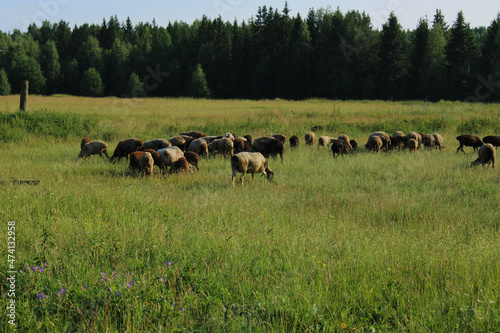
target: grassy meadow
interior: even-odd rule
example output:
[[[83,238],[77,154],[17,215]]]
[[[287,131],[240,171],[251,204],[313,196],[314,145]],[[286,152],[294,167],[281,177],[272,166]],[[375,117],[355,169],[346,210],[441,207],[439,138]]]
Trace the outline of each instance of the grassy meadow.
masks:
[[[8,221],[16,221],[16,270],[21,271],[16,278],[16,328],[10,326],[4,309],[0,331],[22,331],[169,332],[173,331],[222,332],[500,332],[500,168],[468,167],[477,156],[469,146],[457,155],[457,134],[500,135],[500,104],[485,104],[406,102],[304,100],[228,101],[181,99],[91,99],[66,96],[43,97],[30,95],[28,116],[17,114],[19,96],[0,97],[0,160],[2,201],[0,208],[6,244]],[[119,141],[133,136],[146,141],[159,137],[168,138],[186,130],[200,130],[210,135],[220,135],[227,131],[255,137],[270,134],[299,135],[300,148],[292,152],[285,144],[284,164],[277,158],[268,161],[275,174],[272,184],[259,177],[246,176],[245,185],[232,187],[230,162],[220,157],[201,160],[199,173],[142,178],[130,173],[126,160],[112,165],[95,156],[88,161],[75,162],[82,136],[108,142],[110,155]],[[444,151],[396,152],[373,154],[362,148],[371,131],[438,132],[444,136]],[[357,155],[334,159],[330,150],[304,146],[304,134],[314,126],[323,126],[316,135],[347,135],[361,144]],[[0,272],[3,309],[9,303],[7,248],[3,246]],[[13,184],[11,180],[40,179],[39,186]]]

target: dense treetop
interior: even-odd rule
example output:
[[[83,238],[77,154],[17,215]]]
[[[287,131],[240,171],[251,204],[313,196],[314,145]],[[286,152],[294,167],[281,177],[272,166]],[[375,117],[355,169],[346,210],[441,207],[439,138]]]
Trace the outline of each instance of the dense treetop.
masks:
[[[288,5],[282,10],[259,6],[256,16],[245,22],[223,22],[221,18],[210,19],[205,16],[191,24],[176,21],[165,27],[158,26],[156,22],[132,24],[129,18],[123,23],[115,16],[103,21],[101,25],[85,24],[71,28],[67,22],[52,23],[45,20],[41,26],[30,25],[27,32],[0,33],[0,59],[0,94],[18,93],[21,80],[30,79],[30,93],[43,94],[62,93],[76,95],[134,97],[152,96],[261,99],[268,98],[302,99],[316,97],[338,99],[420,99],[434,100],[445,99],[476,101],[500,101],[500,41],[500,14],[487,27],[471,28],[460,11],[451,26],[447,24],[441,12],[437,10],[433,22],[422,18],[414,31],[403,31],[395,14],[391,14],[381,30],[373,29],[369,15],[355,11],[343,12],[328,9],[310,10],[306,18],[290,16]]]

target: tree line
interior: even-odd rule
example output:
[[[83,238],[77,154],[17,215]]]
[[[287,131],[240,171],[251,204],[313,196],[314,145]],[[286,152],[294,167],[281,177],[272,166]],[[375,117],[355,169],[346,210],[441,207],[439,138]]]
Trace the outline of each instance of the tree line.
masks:
[[[191,24],[176,21],[163,28],[154,22],[133,25],[129,17],[122,24],[115,15],[100,25],[85,24],[71,28],[68,22],[31,24],[26,31],[0,32],[0,94],[18,93],[21,80],[30,80],[30,93],[51,95],[55,93],[87,96],[150,97],[184,97],[256,99],[273,98],[295,99],[318,98],[342,99],[435,100],[500,101],[500,13],[488,27],[471,28],[460,11],[450,27],[438,9],[432,21],[421,19],[414,30],[403,30],[395,14],[391,13],[381,30],[374,29],[369,16],[358,11],[343,12],[329,9],[310,10],[306,18],[291,15],[286,3],[282,10],[259,6],[256,16],[245,22],[225,22],[219,17],[211,20],[205,16]]]

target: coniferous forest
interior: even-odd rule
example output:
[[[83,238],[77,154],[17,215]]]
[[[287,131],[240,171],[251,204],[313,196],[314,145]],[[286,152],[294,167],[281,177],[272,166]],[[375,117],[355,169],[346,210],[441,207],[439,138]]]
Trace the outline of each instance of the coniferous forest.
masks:
[[[304,99],[308,98],[405,100],[412,99],[436,101],[441,99],[489,102],[500,101],[500,14],[485,27],[471,28],[461,11],[450,25],[438,9],[432,20],[421,19],[413,30],[404,31],[395,14],[391,14],[381,29],[374,29],[370,17],[357,11],[343,12],[329,9],[310,10],[307,17],[291,16],[287,4],[282,10],[259,6],[256,15],[245,22],[225,22],[220,18],[210,19],[205,16],[191,24],[176,21],[163,28],[154,22],[133,24],[129,18],[123,23],[115,16],[103,21],[101,25],[87,24],[71,27],[68,22],[31,24],[26,31],[0,32],[0,95],[19,93],[21,80],[30,80],[30,93],[51,95],[56,93],[86,96],[149,97],[195,97],[225,99]]]

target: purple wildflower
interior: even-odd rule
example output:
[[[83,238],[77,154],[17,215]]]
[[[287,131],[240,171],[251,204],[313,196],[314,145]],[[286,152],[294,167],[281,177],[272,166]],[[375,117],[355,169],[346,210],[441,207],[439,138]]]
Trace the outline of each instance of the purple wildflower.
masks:
[[[36,272],[37,268],[36,266],[30,268],[33,270],[31,271]]]
[[[134,285],[134,280],[133,280],[126,285],[130,288]]]
[[[113,279],[116,279],[118,277],[118,273],[114,273],[113,275]]]
[[[44,265],[45,268],[48,264],[48,262],[45,262]]]
[[[121,294],[120,290],[119,292],[118,290],[116,294],[118,295],[116,296],[118,296],[122,295]]]
[[[167,267],[170,267],[172,264],[169,260],[166,264]]]
[[[40,266],[38,269],[40,273],[44,272],[45,270]]]
[[[24,274],[22,270],[19,270],[20,275],[21,274]]]
[[[165,283],[165,278],[163,278],[162,282]]]
[[[186,309],[183,307],[182,307],[178,310],[183,311]]]
[[[60,296],[64,293],[66,292],[66,288],[63,288],[58,292],[58,296]]]
[[[45,294],[43,293],[39,293],[37,297],[39,299],[44,299],[45,298]]]

